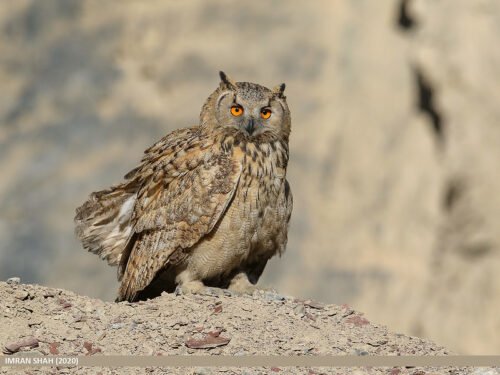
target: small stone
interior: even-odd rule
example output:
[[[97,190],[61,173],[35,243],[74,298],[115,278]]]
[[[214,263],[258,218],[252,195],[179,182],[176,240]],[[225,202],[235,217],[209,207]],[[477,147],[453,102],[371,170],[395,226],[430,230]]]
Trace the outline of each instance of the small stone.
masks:
[[[49,350],[50,354],[54,355],[58,355],[59,353],[58,346],[59,348],[60,344],[56,342],[53,342],[49,344]]]
[[[384,345],[388,343],[388,340],[383,339],[383,340],[372,341],[368,341],[367,344],[374,347],[378,347]]]
[[[358,315],[350,315],[346,320],[346,322],[354,325],[358,327],[369,324],[369,321],[363,317]]]
[[[83,343],[83,347],[87,350],[87,354],[85,355],[92,355],[98,353],[103,351],[101,349],[97,347],[93,347],[93,344],[90,342],[86,341]]]
[[[48,290],[44,292],[43,295],[44,298],[48,298],[55,297],[55,295],[56,295],[54,291]]]
[[[315,309],[322,310],[325,308],[325,305],[319,302],[311,300],[306,300],[304,303],[305,305]]]
[[[226,345],[230,342],[230,338],[219,336],[214,336],[207,334],[201,339],[191,338],[185,341],[185,345],[189,348],[194,349],[208,349]]]
[[[285,296],[278,294],[276,291],[272,290],[270,291],[263,291],[261,292],[261,296],[263,299],[264,300],[270,302],[278,302],[285,301]]]
[[[189,324],[189,320],[185,317],[181,317],[181,318],[171,323],[171,327],[174,328],[181,326],[185,326]]]
[[[21,290],[19,291],[17,291],[14,295],[15,298],[19,300],[23,301],[29,298],[30,296],[30,295],[27,291]]]
[[[78,313],[74,314],[73,315],[73,319],[74,317],[73,323],[83,322],[87,320],[86,319],[82,314]]]
[[[300,304],[301,305],[297,305],[293,310],[296,315],[304,316],[305,314],[305,309],[304,305]]]
[[[7,283],[10,284],[20,284],[21,280],[21,278],[19,277],[12,277],[8,279],[7,278]]]
[[[31,327],[39,325],[41,325],[43,321],[39,318],[34,318],[36,319],[32,319],[28,321],[28,326]]]
[[[24,347],[34,348],[39,346],[39,340],[34,337],[27,337],[27,338],[5,345],[3,352],[6,354],[12,354],[17,352]]]
[[[68,309],[66,308],[72,307],[72,304],[67,301],[66,300],[61,298],[61,299],[58,300],[58,302],[61,306],[64,309]]]
[[[365,356],[369,354],[368,352],[362,349],[356,348],[355,348],[351,350],[351,354],[354,355],[361,356]]]
[[[310,313],[306,312],[308,313],[305,313],[305,316],[310,320],[314,322],[316,321],[316,316],[314,314]]]

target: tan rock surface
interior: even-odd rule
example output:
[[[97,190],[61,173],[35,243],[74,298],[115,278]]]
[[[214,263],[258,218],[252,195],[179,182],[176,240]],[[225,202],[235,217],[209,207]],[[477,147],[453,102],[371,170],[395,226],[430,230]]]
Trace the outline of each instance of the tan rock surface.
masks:
[[[443,129],[444,143],[441,164],[445,183],[443,189],[443,211],[436,243],[430,256],[432,277],[428,280],[421,303],[422,310],[419,335],[426,337],[432,331],[432,337],[438,341],[456,334],[461,336],[453,347],[462,352],[487,353],[496,354],[500,352],[500,228],[500,174],[498,166],[500,155],[500,50],[491,46],[498,44],[500,8],[500,3],[493,1],[476,1],[437,2],[430,0],[418,0],[414,5],[415,18],[422,21],[414,36],[414,57],[416,66],[426,75],[435,89],[436,103],[445,120]],[[441,319],[428,319],[437,316]]]
[[[271,292],[258,292],[251,296],[177,296],[170,294],[140,303],[112,303],[77,295],[71,292],[34,285],[0,283],[0,298],[2,305],[0,312],[0,345],[4,352],[15,351],[7,355],[134,355],[271,355],[439,355],[450,354],[446,349],[429,341],[390,332],[386,327],[371,322],[360,313],[347,306],[329,305],[287,297]],[[230,374],[254,374],[280,372],[297,374],[350,373],[353,369],[306,369],[302,368],[260,369],[233,369],[223,371]],[[451,368],[424,368],[426,372],[437,374],[467,374],[472,370]],[[98,370],[104,374],[113,373],[111,369],[60,369],[61,373],[73,373],[82,374]],[[197,348],[216,336],[225,344],[211,349]],[[168,373],[219,373],[215,370],[170,369]],[[415,374],[422,369],[397,368],[390,374]],[[391,369],[373,368],[362,371],[368,373],[389,373]],[[144,373],[144,369],[121,369],[119,373]],[[52,370],[29,368],[31,374]],[[1,368],[0,373],[5,373],[16,368]],[[159,369],[151,369],[148,373],[164,373]],[[19,350],[19,341],[26,345]],[[30,349],[29,342],[37,342]]]

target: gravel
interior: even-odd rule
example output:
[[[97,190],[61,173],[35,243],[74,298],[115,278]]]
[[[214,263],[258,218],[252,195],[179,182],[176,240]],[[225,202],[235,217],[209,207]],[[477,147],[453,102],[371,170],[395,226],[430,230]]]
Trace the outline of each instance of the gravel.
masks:
[[[77,295],[68,291],[33,285],[0,282],[0,298],[2,305],[0,312],[0,344],[7,355],[25,355],[31,352],[43,355],[184,355],[188,354],[203,355],[340,355],[345,354],[368,355],[438,355],[451,354],[447,349],[424,339],[391,333],[385,326],[374,323],[347,305],[327,305],[311,300],[301,300],[271,292],[257,292],[252,296],[237,296],[226,293],[214,295],[186,295],[164,294],[156,299],[135,303],[114,303]],[[253,374],[282,372],[289,374],[352,373],[353,369],[298,368],[184,369],[169,369],[169,373],[200,373]],[[416,369],[369,368],[363,371],[370,373],[415,374]],[[420,371],[443,374],[471,372],[466,369],[438,368],[426,369]],[[119,373],[142,374],[145,370],[138,368],[122,368]],[[50,373],[49,368],[31,368],[29,374]],[[92,368],[92,373],[111,374],[116,370]],[[88,373],[88,367],[70,370],[78,374]],[[165,373],[162,369],[150,368],[148,373]],[[0,370],[2,375],[12,370],[5,367]]]

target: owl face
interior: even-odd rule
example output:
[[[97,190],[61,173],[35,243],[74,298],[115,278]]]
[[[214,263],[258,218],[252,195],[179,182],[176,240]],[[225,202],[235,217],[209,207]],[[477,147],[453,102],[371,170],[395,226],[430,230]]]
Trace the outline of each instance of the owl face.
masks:
[[[288,136],[290,124],[288,107],[283,92],[285,85],[283,84],[272,90],[254,83],[244,82],[234,82],[229,80],[224,73],[221,73],[221,83],[213,102],[216,123],[220,127],[235,129],[246,138],[253,138],[266,133],[278,137]]]

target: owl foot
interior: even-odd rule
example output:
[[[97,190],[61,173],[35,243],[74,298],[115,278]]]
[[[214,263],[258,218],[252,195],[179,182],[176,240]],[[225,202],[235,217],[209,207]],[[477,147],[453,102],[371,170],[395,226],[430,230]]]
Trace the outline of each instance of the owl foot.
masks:
[[[244,273],[239,273],[232,279],[228,288],[232,293],[237,294],[252,294],[259,289],[249,281],[247,275]]]
[[[179,295],[184,294],[182,295],[191,294],[201,294],[206,288],[206,286],[200,281],[192,281],[188,282],[185,282],[181,284],[177,285],[175,292],[176,295]]]
[[[178,295],[196,294],[200,295],[215,296],[220,296],[225,294],[228,295],[228,291],[224,290],[220,288],[212,287],[208,287],[204,285],[201,281],[193,281],[181,284],[176,287],[175,294]]]

